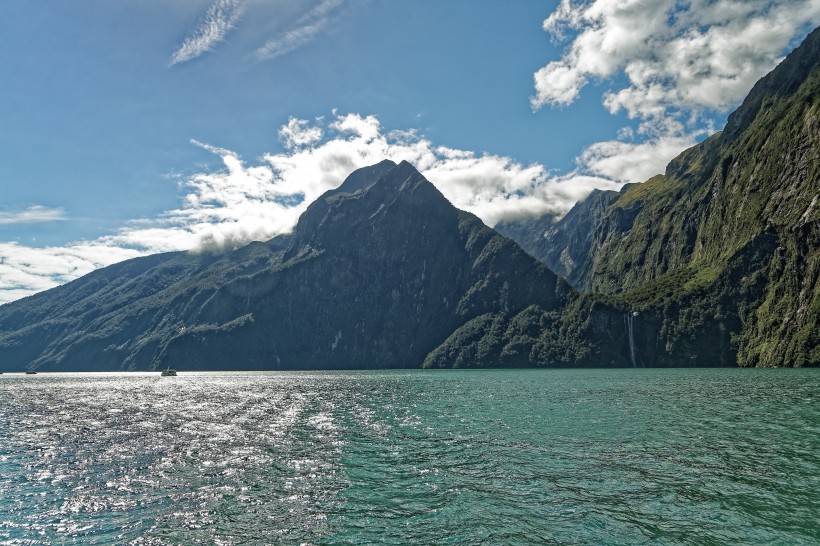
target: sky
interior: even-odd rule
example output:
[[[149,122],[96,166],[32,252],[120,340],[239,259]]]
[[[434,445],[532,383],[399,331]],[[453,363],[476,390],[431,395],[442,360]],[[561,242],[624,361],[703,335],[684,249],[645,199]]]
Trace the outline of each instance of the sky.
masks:
[[[166,251],[219,252],[288,232],[306,206],[323,192],[339,185],[351,170],[386,159],[410,161],[458,207],[475,213],[489,225],[548,213],[560,215],[595,188],[612,189],[662,173],[667,161],[720,128],[753,86],[820,23],[820,0],[293,0],[80,0],[8,1],[0,27],[0,304],[73,280],[99,267],[137,256]]]

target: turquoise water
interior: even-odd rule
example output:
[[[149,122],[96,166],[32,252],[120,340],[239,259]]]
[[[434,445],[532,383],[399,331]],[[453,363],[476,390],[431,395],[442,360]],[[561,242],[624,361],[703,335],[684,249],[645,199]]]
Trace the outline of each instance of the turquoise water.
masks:
[[[820,533],[820,370],[675,370],[446,371],[273,373],[184,373],[173,379],[156,374],[53,374],[0,376],[0,544],[260,544],[264,543],[523,544],[818,544]]]

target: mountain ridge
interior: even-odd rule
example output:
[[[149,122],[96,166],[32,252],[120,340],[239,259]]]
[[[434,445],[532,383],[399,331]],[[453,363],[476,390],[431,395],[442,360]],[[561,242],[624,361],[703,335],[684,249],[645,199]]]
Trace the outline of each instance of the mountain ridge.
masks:
[[[677,156],[663,174],[614,192],[596,191],[562,217],[498,225],[509,238],[484,225],[475,215],[457,209],[409,163],[386,161],[358,170],[308,206],[292,233],[220,255],[173,253],[137,258],[99,270],[67,284],[0,307],[0,371],[31,369],[50,371],[150,370],[170,365],[185,369],[325,369],[408,367],[597,366],[820,366],[820,46],[820,28],[756,86],[730,118],[725,129]]]
[[[652,332],[650,344],[661,359],[675,354],[674,345],[684,339],[691,345],[698,334],[721,345],[723,354],[743,366],[796,366],[820,364],[820,340],[817,333],[820,322],[820,258],[817,251],[820,238],[818,199],[820,192],[820,29],[816,29],[777,67],[757,83],[741,106],[730,115],[725,129],[684,152],[668,164],[666,172],[642,184],[627,185],[602,211],[585,202],[577,204],[574,216],[581,216],[591,228],[581,236],[567,217],[541,232],[542,242],[520,241],[549,266],[561,272],[554,247],[549,253],[538,250],[555,246],[567,251],[567,241],[586,236],[586,244],[573,250],[587,267],[564,272],[578,290],[617,296],[625,305],[648,312],[644,328]],[[716,320],[725,333],[719,337],[708,330],[717,317],[729,317],[731,324]],[[527,230],[520,226],[509,233],[514,237]],[[670,331],[688,331],[684,336],[670,336]],[[657,349],[665,341],[673,350]]]
[[[556,312],[575,296],[570,286],[472,214],[456,209],[409,163],[384,162],[353,173],[339,188],[325,193],[305,210],[292,234],[264,243],[254,243],[223,256],[176,253],[140,258],[100,270],[67,285],[0,307],[0,366],[7,370],[26,366],[43,370],[118,369],[154,369],[170,365],[191,369],[255,369],[419,367],[434,349],[470,321],[485,314],[514,315],[530,307]]]

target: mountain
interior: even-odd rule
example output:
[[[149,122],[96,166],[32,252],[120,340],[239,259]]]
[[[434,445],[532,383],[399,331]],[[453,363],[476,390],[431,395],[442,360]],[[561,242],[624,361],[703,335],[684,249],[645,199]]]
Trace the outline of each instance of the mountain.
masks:
[[[229,279],[257,272],[278,260],[286,247],[287,238],[277,238],[267,243],[253,243],[224,257],[176,252],[131,259],[90,273],[70,283],[0,306],[0,371],[17,371],[23,368],[68,371],[91,371],[129,369],[146,369],[159,348],[171,337],[178,334],[184,323],[180,314],[186,306],[195,307]]]
[[[731,114],[724,130],[681,154],[668,165],[666,172],[644,183],[627,185],[619,192],[595,193],[556,223],[537,219],[528,224],[500,228],[550,267],[566,277],[579,290],[614,296],[624,305],[639,312],[635,320],[639,350],[654,362],[706,361],[710,359],[747,366],[800,366],[820,364],[820,111],[820,29],[816,29],[773,71],[759,81],[739,108]]]
[[[354,172],[338,189],[327,192],[307,208],[291,235],[249,245],[224,255],[172,253],[139,258],[98,270],[75,281],[0,307],[0,370],[148,370],[170,365],[183,369],[375,368],[384,367],[599,364],[602,353],[578,330],[561,325],[561,312],[578,297],[569,285],[506,238],[487,227],[476,216],[456,209],[411,164],[385,162]],[[606,360],[606,364],[624,365],[622,357]]]
[[[528,250],[483,224],[476,216],[455,208],[411,164],[387,161],[353,172],[340,187],[324,194],[305,210],[292,234],[220,254],[171,253],[139,258],[99,270],[65,285],[0,307],[0,370],[150,370],[170,365],[184,369],[320,369],[419,367],[556,366],[820,366],[820,29],[816,31],[759,83],[729,119],[725,129],[672,160],[664,174],[615,192],[594,192],[559,221],[552,218],[498,226]]]
[[[595,189],[583,200],[579,202],[561,219],[550,213],[532,220],[500,223],[494,227],[500,233],[514,240],[526,251],[546,264],[553,271],[564,278],[576,288],[582,288],[582,281],[589,275],[591,268],[591,248],[595,241],[595,234],[611,204],[618,199],[618,192]]]

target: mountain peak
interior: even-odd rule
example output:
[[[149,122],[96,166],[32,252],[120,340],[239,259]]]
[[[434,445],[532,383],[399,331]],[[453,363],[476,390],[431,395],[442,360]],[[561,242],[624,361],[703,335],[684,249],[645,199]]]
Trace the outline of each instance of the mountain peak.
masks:
[[[338,194],[352,194],[357,192],[370,186],[385,174],[396,167],[396,163],[388,159],[386,159],[376,164],[357,169],[348,176],[338,188],[326,192],[325,197]]]
[[[355,215],[361,222],[373,222],[377,216],[386,213],[398,200],[404,204],[399,207],[408,213],[412,210],[430,212],[434,209],[452,209],[452,214],[456,215],[456,209],[413,165],[406,161],[396,164],[388,159],[377,164],[354,171],[337,189],[328,191],[311,204],[300,217],[294,230],[292,242],[284,257],[288,259],[309,251],[324,248],[329,244],[328,237],[335,241],[337,231],[350,229],[350,214]],[[415,206],[404,206],[413,202]]]
[[[422,180],[426,181],[422,174],[410,163],[404,159],[398,164],[386,158],[380,162],[370,166],[360,168],[350,174],[337,189],[330,190],[321,196],[319,200],[326,200],[333,197],[345,195],[352,195],[372,187],[377,183],[381,186],[393,188],[394,191],[399,191],[409,179],[413,178],[417,182]]]
[[[724,138],[734,138],[750,125],[760,111],[766,107],[767,99],[775,100],[793,95],[809,79],[809,75],[820,67],[820,26],[811,32],[800,45],[789,54],[778,66],[757,82],[739,108],[732,113],[728,118],[726,126],[723,132]]]
[[[412,164],[405,160],[403,160],[392,169],[383,174],[377,182],[381,186],[388,186],[399,192],[409,180],[417,183],[422,181],[426,182],[432,186],[426,179]]]

